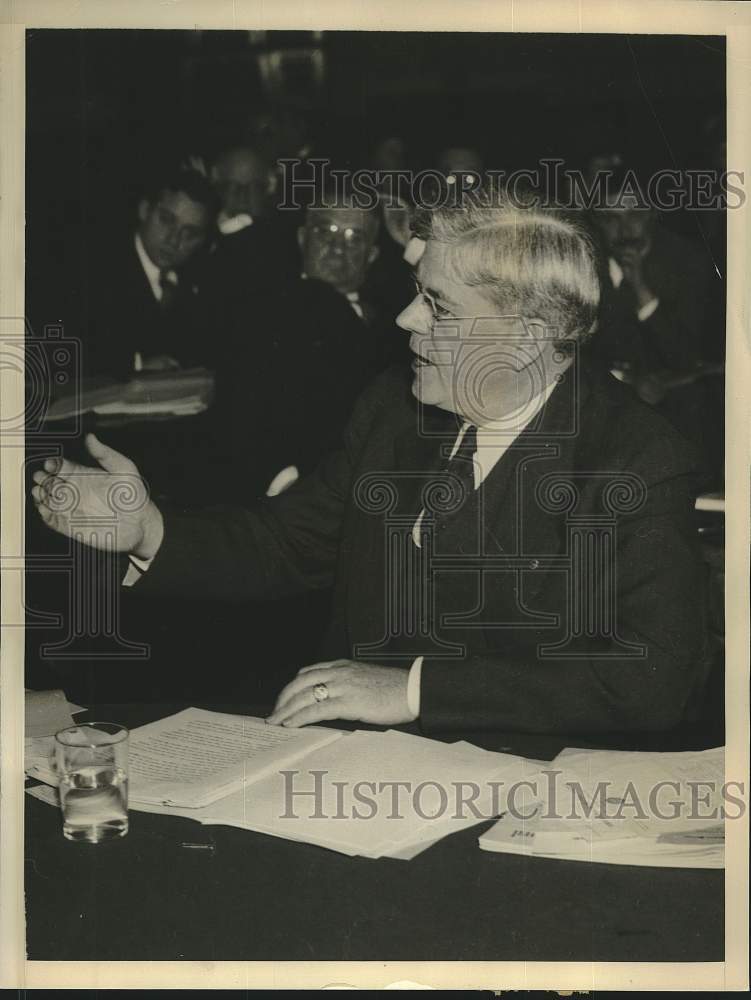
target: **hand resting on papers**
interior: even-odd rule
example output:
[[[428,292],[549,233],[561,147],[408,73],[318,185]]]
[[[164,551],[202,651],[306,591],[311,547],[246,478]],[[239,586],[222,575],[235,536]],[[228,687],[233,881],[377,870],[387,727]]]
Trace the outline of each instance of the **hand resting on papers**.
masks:
[[[396,725],[413,721],[417,717],[409,711],[407,695],[409,671],[401,668],[371,665],[343,659],[318,663],[302,668],[297,675],[279,694],[274,710],[267,720],[271,724],[294,727],[331,720],[351,720],[383,725]],[[323,701],[315,700],[314,689],[318,684],[325,684],[329,696]]]
[[[164,532],[162,516],[155,504],[149,499],[148,490],[134,463],[130,459],[102,443],[91,433],[86,436],[86,448],[100,468],[87,467],[61,458],[46,459],[43,471],[34,472],[32,497],[43,521],[52,529],[70,537],[76,536],[92,547],[127,552],[145,560],[153,557],[160,547]],[[113,537],[109,526],[104,530],[97,529],[97,519],[105,516],[110,522],[114,514],[117,519],[117,530]]]

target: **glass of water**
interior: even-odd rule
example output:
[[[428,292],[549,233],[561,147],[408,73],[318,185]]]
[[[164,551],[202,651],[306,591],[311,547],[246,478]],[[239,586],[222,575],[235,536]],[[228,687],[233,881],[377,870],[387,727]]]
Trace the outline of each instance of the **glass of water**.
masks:
[[[55,760],[59,783],[59,794],[63,817],[63,835],[70,840],[96,843],[124,836],[128,831],[128,730],[120,725],[106,722],[90,722],[77,725],[58,732],[55,737]]]

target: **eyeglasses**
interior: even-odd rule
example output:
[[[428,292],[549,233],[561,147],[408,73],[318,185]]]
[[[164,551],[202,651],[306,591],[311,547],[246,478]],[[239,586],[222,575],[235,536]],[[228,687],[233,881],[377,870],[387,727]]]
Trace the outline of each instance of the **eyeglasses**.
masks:
[[[433,324],[442,320],[454,319],[471,318],[467,317],[456,316],[449,310],[439,305],[431,294],[423,288],[417,278],[413,277],[416,293],[428,307],[430,311]]]
[[[347,246],[356,247],[360,247],[364,245],[365,241],[365,235],[361,230],[350,226],[341,226],[336,223],[319,223],[309,226],[309,232],[322,241],[343,241]]]
[[[431,293],[424,289],[417,278],[413,274],[413,281],[417,295],[421,298],[430,311],[433,328],[439,322],[447,323],[448,321],[471,320],[480,322],[487,321],[511,323],[516,324],[521,320],[526,335],[530,321],[523,319],[519,314],[475,315],[457,315],[439,304]],[[487,333],[497,334],[497,330],[487,331]]]

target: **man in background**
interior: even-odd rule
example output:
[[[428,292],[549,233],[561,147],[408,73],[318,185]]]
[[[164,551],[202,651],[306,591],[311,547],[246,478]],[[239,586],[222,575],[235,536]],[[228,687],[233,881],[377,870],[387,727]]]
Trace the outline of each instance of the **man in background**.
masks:
[[[221,203],[217,222],[220,232],[227,234],[237,232],[269,214],[276,185],[276,179],[273,171],[263,156],[253,146],[239,145],[226,148],[215,159],[211,168],[210,177]]]
[[[309,208],[297,235],[300,255],[297,274],[291,277],[281,273],[269,275],[263,287],[258,286],[251,271],[237,288],[233,315],[223,340],[224,356],[217,370],[217,426],[221,429],[217,448],[225,448],[232,467],[237,452],[251,447],[254,457],[238,480],[236,467],[232,487],[241,496],[262,496],[278,472],[291,466],[299,473],[310,471],[331,448],[336,446],[355,399],[372,377],[390,363],[392,346],[401,339],[392,317],[384,315],[363,291],[368,273],[377,257],[378,213],[355,208],[351,202],[343,201],[328,208]]]
[[[216,199],[210,184],[196,171],[179,170],[158,177],[138,203],[134,231],[113,242],[111,233],[90,242],[97,257],[88,261],[87,272],[81,277],[80,332],[84,340],[83,364],[86,372],[127,378],[137,371],[174,369],[211,361],[211,338],[207,337],[201,313],[198,258],[210,235],[216,215]]]
[[[634,196],[618,194],[617,178],[610,183],[606,205],[593,212],[593,223],[601,241],[604,261],[603,290],[597,336],[591,343],[595,353],[606,366],[626,379],[644,401],[656,407],[702,454],[712,450],[705,438],[706,402],[702,378],[702,344],[709,319],[711,266],[690,242],[662,225],[652,208],[637,206]]]

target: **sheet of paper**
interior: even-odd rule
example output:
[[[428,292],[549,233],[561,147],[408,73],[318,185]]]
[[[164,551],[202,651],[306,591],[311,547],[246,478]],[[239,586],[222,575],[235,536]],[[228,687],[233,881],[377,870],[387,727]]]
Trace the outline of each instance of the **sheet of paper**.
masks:
[[[102,415],[119,414],[146,414],[172,413],[180,415],[200,413],[208,407],[207,402],[200,398],[182,400],[178,402],[162,401],[142,401],[132,402],[124,400],[101,404],[93,408],[95,413]]]
[[[36,691],[25,690],[25,737],[30,738],[49,736],[74,724],[73,714],[85,710],[80,707],[69,703],[63,691],[59,690]]]
[[[53,753],[54,737],[50,736],[30,738],[25,739],[24,762],[24,769],[26,774],[52,785],[57,785],[58,780],[54,768]]]
[[[263,719],[229,715],[191,708],[170,717],[133,730],[129,742],[130,799],[196,807],[224,796],[248,783],[255,781],[271,770],[280,768],[315,749],[340,738],[341,731],[319,727],[295,729],[267,725]]]
[[[553,762],[550,770],[560,770],[562,783],[576,783],[587,801],[597,803],[591,818],[582,815],[574,819],[543,818],[540,824],[538,842],[544,837],[566,835],[589,840],[640,838],[693,831],[700,832],[717,825],[717,814],[722,805],[721,791],[724,781],[724,747],[709,750],[664,753],[564,750]],[[708,803],[697,808],[695,782],[705,783],[703,794],[708,796]],[[658,797],[655,789],[665,789]]]

